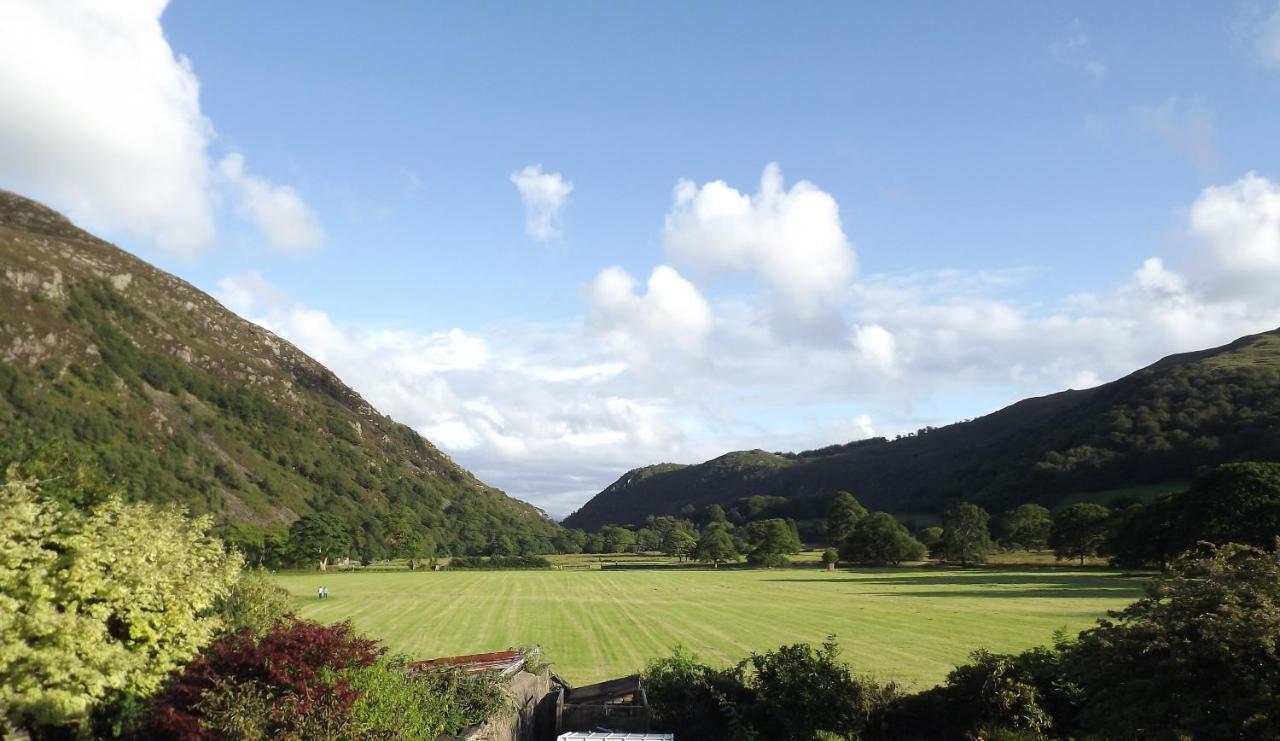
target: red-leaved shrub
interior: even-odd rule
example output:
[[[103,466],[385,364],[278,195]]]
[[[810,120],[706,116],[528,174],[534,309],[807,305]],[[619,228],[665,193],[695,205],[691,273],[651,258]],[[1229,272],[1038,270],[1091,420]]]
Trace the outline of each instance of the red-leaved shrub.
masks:
[[[262,699],[267,707],[265,737],[298,737],[317,722],[340,725],[344,716],[348,716],[358,694],[336,671],[373,666],[384,650],[375,641],[358,636],[349,622],[327,625],[289,617],[260,637],[246,630],[216,642],[187,665],[154,701],[151,730],[154,736],[187,739],[214,739],[221,735],[209,726],[210,698],[219,697],[217,712],[224,713],[228,689],[243,685],[247,696]]]

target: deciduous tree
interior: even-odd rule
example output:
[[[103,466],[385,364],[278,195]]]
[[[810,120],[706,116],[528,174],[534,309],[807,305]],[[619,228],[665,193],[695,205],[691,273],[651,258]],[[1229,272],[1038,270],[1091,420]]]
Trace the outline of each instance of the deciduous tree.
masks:
[[[801,545],[792,527],[786,520],[779,518],[773,518],[751,523],[747,528],[747,540],[749,544],[748,561],[754,565],[779,566],[787,564],[786,555],[799,552]]]
[[[1079,558],[1082,566],[1086,557],[1098,555],[1108,536],[1108,525],[1111,518],[1110,510],[1100,505],[1092,503],[1077,503],[1058,513],[1053,519],[1049,542],[1058,559]]]
[[[942,548],[945,558],[951,561],[957,561],[964,565],[971,563],[983,563],[993,548],[988,529],[989,515],[985,510],[971,503],[958,503],[947,510],[943,517],[943,539]]]
[[[298,560],[316,563],[320,571],[325,571],[331,559],[345,554],[351,543],[351,535],[345,524],[335,515],[325,512],[306,514],[291,524],[289,539],[291,549]]]
[[[713,525],[706,528],[697,543],[696,556],[699,561],[712,564],[718,567],[719,563],[734,561],[738,560],[738,554],[734,546],[732,538],[724,525]]]
[[[868,515],[867,510],[848,491],[839,491],[833,497],[829,507],[826,528],[828,539],[831,544],[839,546],[845,542],[856,524]]]
[[[1023,504],[1005,514],[1002,519],[1003,539],[1007,546],[1037,551],[1041,550],[1047,545],[1052,525],[1052,516],[1048,508],[1035,504]]]
[[[925,546],[910,535],[906,528],[893,516],[883,512],[877,512],[857,521],[841,548],[840,555],[843,560],[851,562],[888,563],[898,564],[904,561],[924,559],[927,550]]]

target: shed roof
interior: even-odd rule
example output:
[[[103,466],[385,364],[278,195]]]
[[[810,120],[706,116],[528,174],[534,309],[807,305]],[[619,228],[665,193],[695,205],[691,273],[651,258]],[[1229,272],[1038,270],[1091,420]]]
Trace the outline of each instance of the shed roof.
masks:
[[[674,734],[668,733],[628,733],[606,732],[568,732],[557,737],[557,741],[674,741]]]
[[[517,672],[525,666],[525,654],[518,651],[502,651],[480,654],[435,658],[412,663],[409,667],[411,671],[421,671],[429,669],[452,667],[473,674],[489,671],[496,671],[502,676],[508,676]]]
[[[585,704],[604,701],[625,695],[638,693],[641,689],[641,679],[639,675],[630,675],[630,676],[609,680],[595,684],[568,689],[566,696],[566,702],[576,704]]]

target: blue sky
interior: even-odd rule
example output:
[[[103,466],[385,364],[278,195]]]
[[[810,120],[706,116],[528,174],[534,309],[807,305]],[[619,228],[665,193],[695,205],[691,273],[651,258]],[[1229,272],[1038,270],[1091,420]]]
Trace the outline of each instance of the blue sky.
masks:
[[[737,447],[802,448],[976,416],[1025,396],[1104,382],[1160,357],[1280,325],[1280,210],[1280,6],[1273,2],[1106,3],[595,3],[494,4],[151,3],[16,3],[0,47],[0,185],[41,198],[132,251],[191,281],[325,361],[378,407],[422,431],[486,480],[562,516],[629,467],[663,460],[696,461]]]

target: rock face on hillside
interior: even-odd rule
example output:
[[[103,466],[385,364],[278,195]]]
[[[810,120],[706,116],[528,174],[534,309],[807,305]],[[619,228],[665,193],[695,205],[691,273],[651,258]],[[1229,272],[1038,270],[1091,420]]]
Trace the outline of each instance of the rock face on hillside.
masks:
[[[480,551],[495,537],[545,541],[559,529],[538,510],[483,484],[412,430],[379,413],[324,366],[270,332],[233,314],[204,292],[75,227],[63,216],[33,201],[0,190],[0,465],[54,449],[78,460],[92,460],[134,497],[160,502],[178,502],[197,512],[211,512],[224,521],[281,526],[312,510],[337,513],[369,544],[381,544],[390,513],[410,518],[453,551]]]
[[[1119,380],[1095,388],[1024,400],[992,414],[892,441],[879,438],[790,455],[752,451],[732,453],[699,465],[647,467],[628,472],[564,521],[566,526],[593,529],[607,523],[640,523],[650,514],[673,514],[714,504],[742,508],[747,497],[785,497],[786,503],[769,505],[776,514],[804,517],[822,516],[827,496],[839,490],[850,491],[869,508],[908,513],[937,512],[955,500],[975,501],[995,511],[1027,501],[1052,504],[1072,492],[1187,481],[1200,466],[1243,460],[1280,460],[1280,330],[1242,338],[1220,348],[1171,356]]]

